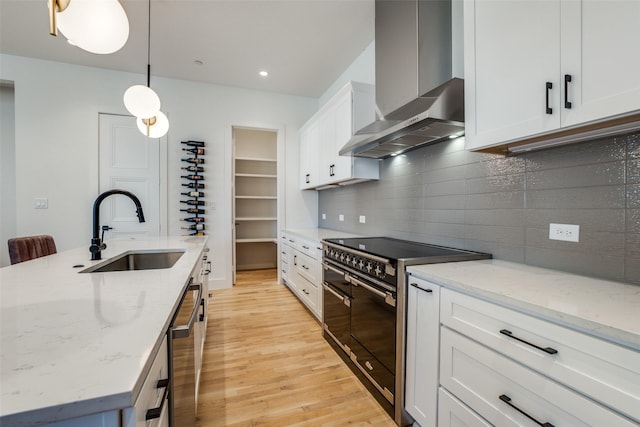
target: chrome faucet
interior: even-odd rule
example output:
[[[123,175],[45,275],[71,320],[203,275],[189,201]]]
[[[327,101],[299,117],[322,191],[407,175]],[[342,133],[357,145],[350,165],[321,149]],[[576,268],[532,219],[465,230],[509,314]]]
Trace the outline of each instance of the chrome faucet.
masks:
[[[124,190],[112,189],[114,190],[109,190],[99,195],[96,199],[93,206],[93,237],[91,241],[90,251],[91,253],[91,260],[101,260],[101,251],[106,248],[106,244],[104,244],[99,236],[99,208],[102,201],[109,196],[116,194],[124,195],[130,198],[136,206],[136,212],[140,223],[145,222],[142,206],[138,198],[130,192]]]

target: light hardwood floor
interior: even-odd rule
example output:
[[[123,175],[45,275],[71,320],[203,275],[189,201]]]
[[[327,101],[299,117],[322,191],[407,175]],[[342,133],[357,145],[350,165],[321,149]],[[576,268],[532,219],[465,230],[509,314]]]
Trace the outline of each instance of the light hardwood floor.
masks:
[[[198,407],[198,427],[245,426],[372,426],[396,426],[391,419],[322,338],[320,325],[285,286],[277,284],[276,270],[259,270],[238,273],[236,286],[232,289],[214,290],[209,302],[209,318]]]

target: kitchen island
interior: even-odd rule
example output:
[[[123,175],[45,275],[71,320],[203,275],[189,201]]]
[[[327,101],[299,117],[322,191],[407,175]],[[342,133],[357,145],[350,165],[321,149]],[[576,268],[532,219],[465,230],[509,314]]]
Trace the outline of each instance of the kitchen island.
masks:
[[[0,352],[1,393],[0,400],[0,426],[35,426],[102,413],[116,414],[134,404],[154,356],[159,349],[194,268],[200,260],[207,241],[207,237],[161,237],[111,240],[102,254],[104,260],[130,250],[185,250],[183,254],[171,268],[164,269],[91,273],[79,272],[103,261],[91,261],[88,246],[67,251],[0,269],[0,307],[1,321]]]

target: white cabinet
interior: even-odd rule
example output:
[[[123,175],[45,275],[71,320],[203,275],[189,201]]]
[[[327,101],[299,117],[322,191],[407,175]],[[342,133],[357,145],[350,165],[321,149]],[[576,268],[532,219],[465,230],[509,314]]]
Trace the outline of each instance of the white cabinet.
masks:
[[[282,274],[283,281],[291,290],[307,307],[318,319],[322,319],[322,300],[321,283],[322,279],[321,268],[321,255],[320,242],[305,239],[286,231],[282,231],[282,243],[283,258],[287,260],[282,263],[287,272]]]
[[[351,138],[357,130],[369,124],[375,120],[375,103],[374,86],[355,82],[349,82],[316,113],[300,130],[300,179],[302,189],[318,189],[331,186],[349,184],[379,178],[379,160],[345,156],[339,156],[339,151]]]
[[[440,286],[434,284],[413,276],[409,276],[408,281],[406,343],[406,374],[405,397],[405,410],[423,427],[436,426],[436,416],[438,385],[439,330],[440,326],[439,316]]]
[[[194,328],[195,338],[194,342],[195,362],[195,388],[196,410],[198,402],[199,390],[203,361],[204,347],[206,336],[208,317],[208,276],[211,271],[211,262],[209,259],[209,248],[205,246],[200,260],[196,266],[195,273],[197,273],[198,282],[202,284],[202,295],[199,303],[199,313],[197,318],[197,322]]]
[[[640,423],[640,354],[635,350],[612,343],[521,312],[448,289],[441,289],[440,301],[441,340],[440,345],[440,385],[493,425],[522,425],[529,421],[522,411],[541,422],[549,422],[554,425],[586,426],[591,425],[631,426]]]
[[[438,395],[438,418],[437,427],[491,427],[491,425],[484,420],[444,389],[440,387]]]
[[[551,134],[561,130],[640,111],[640,55],[629,54],[637,50],[636,44],[640,37],[640,2],[631,1],[559,0],[544,1],[526,0],[516,2],[507,0],[470,0],[464,2],[465,36],[465,135],[466,149],[481,149],[539,135]]]

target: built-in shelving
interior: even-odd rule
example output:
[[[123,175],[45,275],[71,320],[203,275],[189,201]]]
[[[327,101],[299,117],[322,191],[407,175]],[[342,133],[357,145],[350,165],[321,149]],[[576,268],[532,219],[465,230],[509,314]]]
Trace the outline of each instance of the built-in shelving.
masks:
[[[277,205],[277,132],[253,129],[234,128],[234,186],[235,262],[236,270],[242,270],[277,267],[277,222],[278,218]]]

